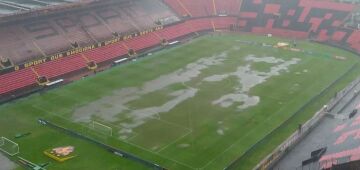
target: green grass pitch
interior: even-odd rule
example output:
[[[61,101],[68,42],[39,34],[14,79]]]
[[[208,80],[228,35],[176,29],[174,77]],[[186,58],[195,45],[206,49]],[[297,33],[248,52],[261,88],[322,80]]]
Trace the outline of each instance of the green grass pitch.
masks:
[[[181,46],[163,50],[152,55],[122,65],[65,86],[39,94],[34,95],[0,106],[0,135],[12,139],[20,145],[20,156],[36,163],[50,162],[49,169],[81,169],[138,170],[147,168],[136,162],[116,156],[90,143],[38,124],[36,119],[43,118],[91,137],[120,149],[134,154],[144,159],[154,162],[172,170],[199,169],[222,169],[287,119],[302,106],[359,62],[359,58],[348,52],[330,47],[305,41],[297,41],[297,47],[308,52],[297,52],[264,46],[263,43],[273,45],[279,42],[291,42],[291,40],[252,35],[226,34],[204,36]],[[279,130],[261,146],[252,150],[248,157],[242,160],[240,169],[250,169],[292,133],[296,130],[298,124],[306,121],[337,92],[358,76],[360,68],[356,67],[323,95],[313,102],[300,114],[292,118],[286,128]],[[50,148],[69,145],[75,146],[76,158],[63,163],[53,162],[41,152]],[[92,121],[97,121],[112,128],[113,137],[90,129]],[[16,133],[32,132],[30,136],[18,139],[13,139]],[[337,60],[334,56],[344,56],[347,60]],[[257,44],[247,44],[243,41],[257,42]]]

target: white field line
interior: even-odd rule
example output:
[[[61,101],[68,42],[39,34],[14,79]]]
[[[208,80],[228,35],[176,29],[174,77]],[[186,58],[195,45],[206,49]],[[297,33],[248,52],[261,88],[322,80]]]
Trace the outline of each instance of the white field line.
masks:
[[[168,147],[172,145],[173,144],[174,144],[187,136],[193,132],[191,131],[190,131],[185,134],[179,137],[173,141],[161,148],[157,151],[155,152],[158,153],[159,153],[164,150]]]
[[[262,96],[263,98],[267,98],[271,99],[275,101],[279,101],[283,102],[285,100],[279,97],[278,99],[278,97],[274,97],[274,96],[269,95],[267,96]]]
[[[116,125],[111,123],[107,123],[113,127],[115,127],[121,129],[129,129],[125,127],[124,127],[121,125]],[[132,137],[137,136],[140,134],[138,132],[132,131],[133,134],[134,132],[134,136],[129,137],[132,138],[134,138]],[[122,141],[124,140],[118,139]],[[118,132],[115,133],[118,134]]]
[[[187,167],[191,169],[197,169],[193,167],[184,163],[178,161],[170,158],[168,157],[166,157],[158,153],[143,147],[138,145],[131,142],[126,141],[122,141],[125,143],[141,149],[156,155],[166,160],[166,159],[169,160],[170,160],[179,164]]]
[[[201,168],[196,168],[168,157],[163,157],[165,156],[160,155],[160,152],[164,150],[171,145],[175,143],[188,135],[192,133],[192,129],[189,128],[181,125],[164,120],[161,119],[159,114],[158,113],[159,118],[153,117],[149,117],[149,118],[158,120],[168,124],[188,130],[189,131],[185,134],[181,136],[172,142],[163,147],[159,150],[155,152],[129,141],[131,139],[141,134],[138,133],[133,131],[134,134],[135,132],[135,135],[125,140],[117,139],[123,142],[133,146],[157,155],[165,159],[167,159],[192,169],[203,169],[220,157],[226,152],[232,148],[237,143],[245,137],[252,133],[254,129],[251,130],[242,137],[237,140],[221,153],[210,161],[204,166]],[[32,106],[36,108],[52,115],[68,121],[72,122],[69,118],[65,118],[64,116],[48,111],[37,105]],[[112,126],[119,128],[126,128],[120,125],[115,125],[111,123],[108,123]],[[68,98],[68,96],[64,95],[54,94],[58,96],[60,96],[54,99],[62,97],[64,98]],[[267,118],[264,122],[268,121],[271,118],[278,114],[275,114],[270,117]],[[183,85],[188,88],[193,88],[185,84],[185,82],[182,82]],[[79,124],[77,124],[80,126],[84,126],[82,127],[89,128],[83,125]],[[76,98],[75,96],[75,100],[81,102]],[[71,111],[70,109],[66,109],[64,110]],[[125,120],[132,119],[130,118],[126,118]],[[266,96],[270,98],[272,97]],[[279,113],[281,110],[277,112]]]
[[[159,118],[155,117],[148,117],[151,119],[157,120],[170,125],[184,129],[185,129],[189,132],[192,132],[192,129],[188,128],[189,127],[184,126],[171,122],[161,119],[159,114]],[[42,108],[43,107],[37,106],[39,105],[34,105],[34,107],[45,112],[50,114],[54,116],[56,116],[68,121],[73,122],[68,117],[62,116],[61,117],[61,113],[57,114],[54,113]],[[121,126],[123,125],[118,125],[108,122],[105,123],[113,127],[115,127],[121,129],[126,129],[128,128]],[[131,137],[132,138],[133,138],[141,134],[137,133],[139,132],[132,131],[135,135],[130,137],[129,139],[125,139],[129,141]],[[132,118],[124,118],[126,119],[121,119],[124,120],[129,120]],[[66,109],[67,111],[71,111],[72,110]],[[100,121],[99,122],[103,123],[105,122]],[[116,134],[118,133],[116,132],[115,132]],[[61,94],[60,96],[62,96]],[[98,121],[97,119],[96,121]]]
[[[170,125],[184,129],[189,130],[187,131],[192,131],[192,129],[188,127],[175,123],[161,119],[161,118],[160,114],[155,114],[158,116],[151,116],[147,118],[150,119],[157,120]],[[130,120],[133,118],[130,117],[121,119],[119,120],[124,121]],[[120,126],[119,125],[115,125],[111,123],[108,124],[115,126],[114,127],[120,127],[124,128],[126,127],[122,127],[121,124]],[[128,109],[129,111],[133,111],[132,109]]]
[[[88,128],[90,128],[86,126],[78,123],[74,122],[68,117],[63,116],[61,113],[57,114],[52,112],[45,109],[40,106],[36,105],[33,105],[34,108],[41,110],[53,116],[58,117],[67,121],[78,124],[80,126],[82,126]],[[116,125],[112,123],[106,122],[106,124],[111,125],[109,126],[114,127],[120,129],[127,129],[127,128],[120,125]],[[136,134],[134,135],[140,135],[137,132],[133,131],[132,133]],[[113,135],[116,134],[118,135],[118,132],[114,131],[113,134]],[[67,111],[71,111],[72,110],[66,109]],[[125,120],[128,119],[127,117]],[[97,121],[99,120],[94,120]],[[101,120],[100,122],[102,122]]]
[[[117,139],[127,144],[135,147],[145,151],[149,152],[162,158],[166,160],[169,160],[178,164],[186,167],[192,169],[196,169],[196,168],[184,163],[178,161],[165,156],[158,154],[160,153],[154,152],[148,149],[133,143],[128,141],[124,140]],[[71,122],[72,121],[60,115],[55,114],[40,107],[36,105],[33,105],[34,108],[37,109],[41,110],[51,115],[52,116],[58,117],[60,118]],[[88,128],[89,127],[80,124],[76,124],[82,127]],[[137,132],[136,135],[139,135]]]
[[[72,100],[77,102],[76,105],[76,106],[88,103],[85,101],[85,102],[81,99],[79,97],[75,97],[78,95],[73,95],[72,93],[72,95],[70,93],[71,92],[66,91],[64,94],[59,94],[51,93],[58,96],[57,98],[63,97],[61,98],[63,98]],[[70,95],[71,95],[72,96],[70,97],[69,96]],[[65,94],[69,94],[67,95]]]
[[[240,141],[244,139],[246,137],[251,134],[255,131],[255,128],[253,128],[244,135],[242,135],[242,137],[237,140],[222,152],[219,154],[205,165],[201,168],[199,169],[203,169],[205,168],[210,164],[215,161],[234,146]],[[280,112],[281,114],[281,110],[282,110],[286,107],[282,107],[277,113],[272,115],[273,116],[270,116],[261,123],[264,123],[268,121],[274,117],[274,116],[279,114]],[[242,153],[243,154],[246,152]]]
[[[62,116],[58,114],[52,113],[54,112],[47,111],[47,110],[35,105],[32,106],[35,107],[35,108],[43,111],[47,113],[52,116],[58,117],[62,119],[78,125],[85,128],[89,128],[90,127],[74,122],[70,119],[67,117]],[[119,125],[115,125],[111,123],[106,122],[106,124],[108,124],[112,127],[118,128],[121,129],[128,129],[120,125],[119,127]],[[139,133],[135,132],[135,131],[131,132],[135,134],[135,136],[139,135]],[[113,132],[115,134],[119,135],[118,134],[115,130],[115,133]],[[120,139],[119,139],[117,140],[124,141]],[[131,139],[133,137],[132,135]]]
[[[170,125],[184,129],[188,131],[187,133],[179,137],[173,141],[163,147],[159,150],[155,152],[153,151],[138,145],[129,141],[132,139],[141,134],[138,133],[133,131],[132,133],[135,133],[135,135],[125,140],[117,139],[123,142],[141,149],[157,155],[165,159],[167,159],[192,169],[198,169],[196,168],[168,157],[165,157],[159,154],[159,153],[180,140],[187,136],[193,132],[190,128],[171,122],[161,119],[160,114],[157,114],[157,117],[150,117],[148,118],[158,120],[160,121]],[[64,118],[66,117],[51,112],[46,110],[41,107],[36,105],[37,106],[33,106],[36,108],[52,115],[68,121],[73,122],[68,118]],[[111,123],[107,122],[110,125],[114,127],[121,128],[126,128],[120,125],[115,125]],[[59,98],[61,97],[64,98],[69,98],[67,95],[53,94],[59,96],[54,99]],[[190,89],[193,89],[193,87],[189,86],[183,82],[181,83],[186,87]],[[76,101],[80,102],[82,101],[78,99],[80,98],[72,97],[72,100],[76,99]],[[82,127],[89,128],[83,125],[79,124],[77,124],[80,126],[84,126]],[[122,120],[127,120],[132,118],[126,118]],[[66,109],[66,110],[71,111],[70,109]]]
[[[139,133],[135,132],[135,134],[130,137],[126,139],[123,140],[125,141],[131,142],[132,139],[140,135]]]
[[[193,130],[185,126],[179,124],[164,120],[159,118],[159,119],[154,118],[152,119],[158,120],[167,124],[177,127],[184,129],[186,129],[187,131],[191,131]]]
[[[49,111],[46,109],[45,109],[39,105],[37,103],[36,105],[32,105],[33,108],[38,109],[43,111],[47,114],[53,115],[59,117],[63,118],[63,119],[68,120],[68,118],[65,118],[66,117],[62,114],[64,113],[59,113],[57,114],[51,111]],[[70,112],[73,110],[66,108],[64,110],[64,108],[61,109],[66,112]]]

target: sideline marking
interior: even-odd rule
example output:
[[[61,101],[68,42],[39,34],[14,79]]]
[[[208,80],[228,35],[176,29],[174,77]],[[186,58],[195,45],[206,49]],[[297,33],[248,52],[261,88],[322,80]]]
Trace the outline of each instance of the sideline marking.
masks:
[[[192,133],[194,131],[190,131],[185,134],[179,137],[173,141],[161,148],[157,151],[155,152],[158,153],[159,153],[164,150],[171,145],[174,144],[184,138]]]

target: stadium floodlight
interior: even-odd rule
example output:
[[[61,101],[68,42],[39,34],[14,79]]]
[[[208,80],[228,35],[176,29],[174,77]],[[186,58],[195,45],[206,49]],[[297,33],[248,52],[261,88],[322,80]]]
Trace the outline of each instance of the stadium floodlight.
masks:
[[[11,156],[14,156],[19,153],[19,145],[13,141],[12,141],[9,139],[5,137],[1,137],[0,140],[0,151],[1,151]]]
[[[108,126],[96,121],[92,121],[91,126],[91,127],[95,132],[105,135],[112,136],[113,132],[112,134],[112,128]]]

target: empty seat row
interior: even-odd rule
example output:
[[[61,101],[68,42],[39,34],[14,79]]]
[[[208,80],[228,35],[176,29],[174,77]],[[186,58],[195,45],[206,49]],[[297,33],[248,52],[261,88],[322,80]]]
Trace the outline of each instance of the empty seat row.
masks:
[[[236,15],[239,13],[242,0],[195,0],[197,1],[191,0],[164,0],[165,4],[166,3],[180,15],[183,16],[199,17],[208,16],[213,16],[222,14],[222,15],[226,14],[227,15]]]
[[[145,35],[139,36],[120,42],[87,51],[80,54],[76,54],[38,65],[33,66],[34,71],[30,68],[28,68],[2,75],[0,75],[0,94],[8,93],[24,87],[36,84],[36,80],[37,76],[45,76],[50,79],[57,78],[65,74],[73,72],[87,67],[87,61],[94,61],[99,63],[115,59],[116,58],[127,55],[129,48],[138,51],[159,45],[163,39],[170,41],[197,31],[207,30],[215,28],[218,29],[226,28],[230,25],[236,22],[236,19],[231,17],[218,17],[216,18],[201,18],[187,21],[170,26],[158,31],[149,33]]]

